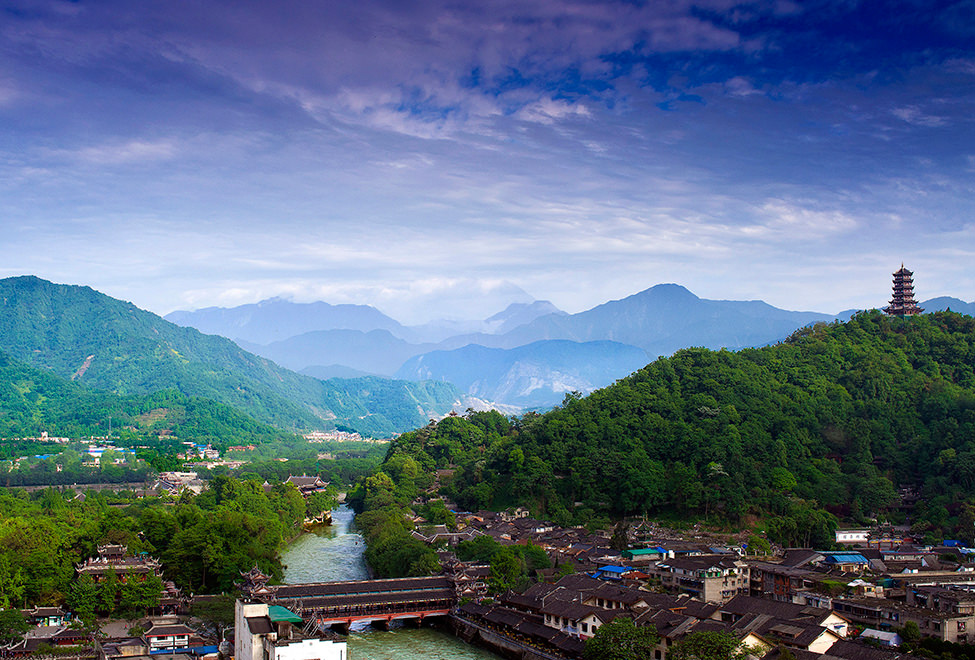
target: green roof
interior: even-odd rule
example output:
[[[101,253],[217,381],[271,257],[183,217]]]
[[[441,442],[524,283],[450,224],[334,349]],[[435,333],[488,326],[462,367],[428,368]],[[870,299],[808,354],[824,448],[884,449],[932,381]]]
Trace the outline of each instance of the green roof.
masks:
[[[268,611],[268,615],[272,622],[282,622],[301,623],[302,619],[291,611],[284,607],[275,605],[270,605]]]

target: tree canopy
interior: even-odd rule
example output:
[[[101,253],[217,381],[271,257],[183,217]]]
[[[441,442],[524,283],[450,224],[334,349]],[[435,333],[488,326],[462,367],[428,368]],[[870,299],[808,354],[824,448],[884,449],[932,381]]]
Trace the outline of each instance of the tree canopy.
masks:
[[[654,626],[636,626],[631,619],[621,616],[606,624],[599,627],[591,638],[586,641],[583,653],[584,660],[643,660],[654,657],[653,653],[660,639]]]
[[[899,319],[864,311],[848,322],[805,327],[777,345],[734,352],[690,348],[660,359],[615,384],[584,397],[570,395],[553,411],[510,419],[496,412],[471,412],[403,434],[390,446],[386,463],[409,459],[426,471],[451,467],[454,471],[441,490],[466,510],[524,505],[558,523],[586,523],[600,515],[620,516],[648,513],[737,525],[748,513],[765,517],[770,540],[785,544],[829,546],[839,517],[859,522],[898,515],[899,488],[921,494],[912,517],[918,531],[972,541],[975,502],[975,318],[948,312]]]

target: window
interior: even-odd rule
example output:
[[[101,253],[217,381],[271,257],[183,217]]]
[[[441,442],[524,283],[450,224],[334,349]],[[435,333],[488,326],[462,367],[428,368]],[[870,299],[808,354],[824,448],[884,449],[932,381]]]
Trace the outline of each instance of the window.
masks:
[[[586,623],[582,623],[581,626],[581,631],[585,633],[586,632],[588,632],[588,624]]]

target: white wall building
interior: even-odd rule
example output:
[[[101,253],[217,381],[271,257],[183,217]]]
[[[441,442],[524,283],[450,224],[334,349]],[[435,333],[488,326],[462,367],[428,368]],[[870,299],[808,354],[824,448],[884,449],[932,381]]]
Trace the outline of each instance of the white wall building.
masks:
[[[293,625],[302,622],[300,618],[282,607],[269,606],[265,603],[237,600],[235,608],[235,660],[348,660],[347,642],[343,639],[331,638],[325,634],[307,635]]]
[[[867,544],[869,539],[870,530],[866,529],[837,529],[835,532],[835,542],[839,544]]]

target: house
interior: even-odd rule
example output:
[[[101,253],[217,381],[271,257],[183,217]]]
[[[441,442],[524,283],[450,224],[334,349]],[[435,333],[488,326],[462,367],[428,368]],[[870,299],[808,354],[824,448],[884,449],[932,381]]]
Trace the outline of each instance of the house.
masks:
[[[300,476],[289,476],[285,483],[289,483],[295,486],[302,494],[306,498],[315,493],[327,491],[329,483],[324,481],[317,476],[312,476],[302,475]]]
[[[56,647],[64,647],[88,645],[90,641],[86,633],[80,630],[70,628],[65,624],[47,626],[39,626],[29,630],[23,638],[0,649],[0,655],[7,657],[21,657],[36,654],[45,646]]]
[[[604,580],[621,581],[623,575],[631,571],[632,569],[622,566],[606,565],[598,568],[592,573],[590,575],[591,577]]]
[[[845,573],[859,573],[868,569],[870,562],[861,553],[847,552],[832,552],[828,553],[823,553],[824,557],[821,563],[825,568],[838,570]]]
[[[748,581],[745,563],[723,556],[689,556],[670,559],[658,563],[652,572],[660,578],[663,586],[679,593],[686,593],[707,602],[724,602],[748,590]]]
[[[793,602],[796,594],[811,588],[817,573],[809,569],[757,561],[747,561],[749,574],[748,593],[753,596],[761,596],[785,602]]]
[[[751,631],[735,629],[729,624],[684,613],[661,610],[646,612],[638,617],[635,622],[638,626],[654,626],[661,637],[653,656],[654,660],[666,660],[670,647],[691,633],[720,632],[730,634],[738,640],[738,649],[748,648],[753,649],[768,650],[772,645]]]
[[[234,656],[236,660],[348,660],[347,643],[336,635],[320,631],[313,634],[304,634],[300,627],[302,619],[285,608],[252,601],[237,600],[235,606],[235,637]]]
[[[918,607],[959,614],[975,614],[975,592],[965,589],[930,586],[919,586],[906,590],[906,603],[911,606]]]
[[[545,625],[560,630],[564,633],[586,639],[593,636],[599,627],[626,613],[620,610],[608,610],[577,602],[552,599],[541,608],[544,619]]]
[[[35,606],[34,608],[21,610],[25,620],[29,625],[36,626],[59,626],[70,621],[70,615],[60,607],[43,607]]]
[[[629,549],[622,552],[622,557],[634,563],[639,562],[645,563],[658,561],[674,557],[667,550],[662,547],[658,546],[649,548],[639,548]]]
[[[195,634],[194,630],[176,621],[163,620],[153,624],[150,629],[145,632],[144,637],[150,654],[162,651],[180,652],[186,652],[192,647],[191,639]],[[196,637],[195,646],[202,646],[202,640]]]
[[[145,639],[137,637],[125,637],[123,638],[112,638],[101,641],[98,645],[98,660],[135,660],[138,658],[149,658],[148,649]]]
[[[971,635],[975,629],[975,613],[967,612],[963,613],[911,606],[885,599],[875,598],[843,598],[833,598],[833,610],[856,623],[885,631],[903,627],[909,621],[915,621],[922,635],[954,643],[966,643],[975,638]]]
[[[798,626],[808,624],[829,630],[841,638],[846,637],[850,630],[849,619],[829,609],[776,601],[744,595],[740,595],[726,603],[716,607],[710,618],[727,622],[737,622],[747,616],[759,616]]]
[[[109,545],[97,546],[98,556],[93,558],[89,558],[83,563],[76,565],[76,572],[78,576],[89,575],[93,581],[98,582],[106,578],[109,573],[114,573],[119,580],[124,581],[132,577],[143,579],[150,575],[161,576],[161,565],[157,560],[146,554],[130,555],[124,545]]]
[[[206,487],[206,482],[200,479],[197,472],[180,472],[172,471],[160,473],[156,483],[154,484],[153,489],[161,493],[167,493],[172,496],[176,497],[186,489],[195,494],[201,494]]]
[[[861,640],[863,638],[875,640],[883,646],[890,647],[899,647],[903,642],[899,634],[895,632],[870,629],[864,629],[860,636]]]
[[[663,601],[667,606],[678,600],[673,596],[653,593],[606,582],[583,574],[574,574],[563,577],[557,584],[538,583],[528,588],[523,595],[511,591],[502,596],[501,601],[504,606],[523,613],[540,616],[545,625],[559,630],[569,635],[586,638],[593,635],[599,627],[621,615],[634,617],[650,607],[649,601]]]
[[[411,536],[429,545],[434,545],[445,542],[451,546],[456,546],[459,542],[472,540],[485,534],[479,530],[472,528],[457,532],[451,532],[445,525],[437,525],[428,527],[422,532],[415,530],[411,531]]]
[[[528,640],[530,644],[544,651],[555,651],[560,657],[581,658],[585,643],[581,637],[567,634],[554,627],[545,625],[541,616],[494,605],[479,605],[472,603],[466,603],[458,608],[457,614],[460,618],[498,630],[504,630],[516,635],[521,642]]]

